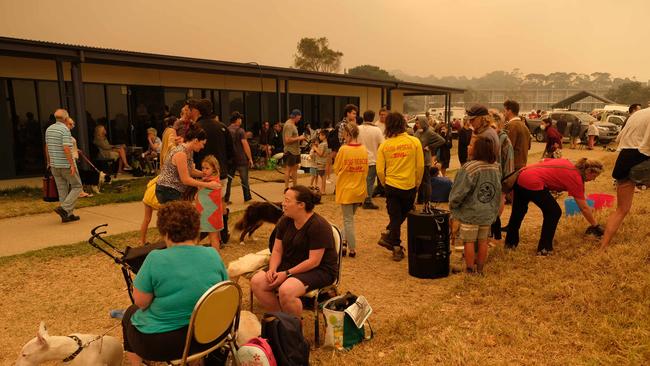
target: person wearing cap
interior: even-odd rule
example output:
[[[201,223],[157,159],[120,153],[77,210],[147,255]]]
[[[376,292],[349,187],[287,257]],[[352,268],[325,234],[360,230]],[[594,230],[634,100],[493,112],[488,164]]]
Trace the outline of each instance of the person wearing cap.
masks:
[[[518,170],[526,166],[528,157],[528,152],[531,146],[531,137],[530,132],[523,121],[518,117],[519,109],[519,103],[513,100],[506,100],[503,104],[504,108],[504,112],[503,112],[506,122],[504,129],[505,129],[512,144],[514,152],[515,170]]]
[[[473,132],[468,149],[468,154],[469,160],[473,160],[473,146],[476,140],[481,137],[485,137],[493,141],[492,145],[495,149],[495,154],[500,157],[500,147],[499,138],[495,128],[490,127],[492,123],[487,109],[484,105],[476,104],[466,111],[467,119],[468,119],[473,128]]]
[[[244,203],[252,199],[249,186],[248,173],[249,167],[253,167],[253,163],[251,151],[244,129],[241,127],[243,116],[240,112],[234,111],[231,115],[228,129],[232,138],[234,155],[233,160],[233,164],[230,168],[228,180],[224,197],[226,203],[230,203],[230,197],[232,182],[234,178],[235,172],[239,173],[243,193]]]
[[[286,163],[285,178],[285,189],[289,187],[290,182],[293,181],[293,186],[297,185],[297,172],[300,161],[300,143],[307,138],[303,135],[299,135],[297,125],[302,116],[301,111],[295,108],[290,114],[290,118],[285,123],[282,131],[284,144],[284,155]]]

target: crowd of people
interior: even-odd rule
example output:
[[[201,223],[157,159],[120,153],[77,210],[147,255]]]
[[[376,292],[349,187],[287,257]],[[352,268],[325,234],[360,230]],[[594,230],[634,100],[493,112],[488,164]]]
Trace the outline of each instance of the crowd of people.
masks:
[[[280,141],[286,167],[283,216],[277,224],[268,270],[257,273],[251,280],[252,291],[264,308],[271,311],[280,310],[300,316],[302,309],[300,297],[310,290],[330,284],[338,275],[337,259],[332,228],[329,222],[315,211],[316,194],[323,194],[332,173],[335,177],[335,201],[341,208],[343,255],[356,259],[355,211],[359,208],[374,210],[380,208],[372,200],[378,195],[385,196],[387,216],[385,231],[381,233],[378,244],[391,252],[393,261],[401,261],[406,254],[401,239],[401,226],[416,203],[448,201],[454,230],[464,249],[465,272],[483,273],[487,259],[489,238],[500,239],[502,230],[506,231],[504,248],[515,249],[519,245],[521,225],[531,202],[542,210],[543,220],[537,251],[538,256],[552,255],[554,248],[553,240],[562,211],[553,194],[566,191],[575,201],[589,225],[588,232],[602,238],[601,246],[606,248],[631,208],[635,185],[630,179],[630,171],[650,157],[650,109],[638,110],[629,117],[619,139],[619,153],[613,172],[617,185],[617,207],[603,230],[595,219],[585,199],[585,183],[595,179],[605,170],[602,162],[587,157],[574,162],[561,158],[562,138],[550,119],[543,119],[547,140],[542,161],[528,164],[531,141],[529,130],[519,116],[519,103],[507,99],[501,112],[481,105],[472,105],[458,135],[458,157],[462,164],[453,181],[444,176],[450,160],[451,138],[448,127],[429,119],[419,120],[411,135],[403,114],[381,109],[375,122],[375,111],[365,111],[361,117],[357,105],[346,105],[344,118],[336,124],[327,123],[320,129],[305,128],[307,133],[298,133],[301,110],[293,110],[284,124],[263,123],[259,136],[260,153],[268,159],[276,152]],[[176,357],[184,341],[184,336],[194,302],[211,285],[228,278],[218,250],[228,241],[227,222],[231,181],[237,171],[241,180],[245,201],[249,201],[248,172],[254,165],[249,139],[242,127],[242,114],[234,112],[227,127],[214,117],[210,100],[188,100],[179,118],[169,117],[161,140],[153,130],[148,138],[150,150],[160,158],[160,173],[155,179],[149,199],[144,200],[145,212],[140,241],[144,243],[152,211],[158,208],[158,229],[170,250],[150,253],[135,280],[135,305],[128,309],[123,320],[125,347],[133,364],[139,364],[142,357],[152,360],[162,360]],[[61,205],[55,210],[65,222],[79,220],[72,210],[81,186],[72,149],[69,117],[63,109],[54,113],[57,122],[46,131],[48,162],[57,183]],[[310,187],[298,184],[297,168],[301,163],[301,144],[311,143],[309,151],[315,164]],[[105,132],[98,126],[95,138],[109,156],[122,159],[122,151],[104,142]],[[513,205],[508,224],[502,228],[500,217],[507,202]],[[203,236],[208,236],[212,249],[196,245]],[[511,193],[503,189],[505,181],[512,177]],[[150,348],[153,343],[167,346]]]

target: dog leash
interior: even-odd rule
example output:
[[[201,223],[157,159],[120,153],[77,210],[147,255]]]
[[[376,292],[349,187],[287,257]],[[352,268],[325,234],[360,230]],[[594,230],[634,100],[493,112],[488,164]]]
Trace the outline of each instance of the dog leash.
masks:
[[[103,344],[103,337],[116,328],[122,324],[117,322],[117,324],[107,330],[107,331],[83,344],[80,338],[74,335],[66,336],[72,339],[76,342],[78,347],[77,350],[63,360],[62,361],[64,364],[73,360],[87,347],[94,342],[98,340],[102,340],[100,347],[100,354]]]
[[[98,173],[100,173],[100,170],[97,168],[95,166],[81,150],[78,150],[79,155],[82,156],[83,159]]]
[[[241,186],[245,188],[246,188],[257,196],[264,200],[264,201],[268,203],[278,210],[282,212],[283,212],[283,209],[276,204],[270,201],[266,198],[260,194],[256,192],[247,185],[241,183]],[[230,180],[234,180],[233,176],[232,176],[229,174],[227,175]]]

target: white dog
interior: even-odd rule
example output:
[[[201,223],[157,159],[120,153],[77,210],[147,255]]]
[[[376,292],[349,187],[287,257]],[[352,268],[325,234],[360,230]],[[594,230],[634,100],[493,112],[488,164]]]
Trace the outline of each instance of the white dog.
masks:
[[[122,365],[123,357],[123,347],[121,342],[117,338],[109,336],[105,336],[89,344],[86,344],[90,341],[97,338],[97,336],[85,334],[73,334],[73,336],[80,340],[83,347],[78,354],[80,347],[77,341],[73,337],[63,336],[49,336],[43,322],[41,322],[37,336],[25,344],[17,361],[15,366],[35,366],[48,361],[62,361],[67,359],[77,353],[72,360],[67,360],[67,365],[74,366],[118,366]]]

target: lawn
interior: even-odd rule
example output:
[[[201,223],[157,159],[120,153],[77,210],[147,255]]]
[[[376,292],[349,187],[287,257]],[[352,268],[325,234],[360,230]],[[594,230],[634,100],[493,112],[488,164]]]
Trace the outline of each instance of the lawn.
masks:
[[[409,277],[407,261],[393,262],[389,252],[375,244],[387,221],[384,200],[376,199],[382,210],[375,211],[359,210],[356,215],[358,254],[355,259],[345,258],[342,267],[342,290],[365,295],[374,309],[371,319],[376,338],[344,353],[321,349],[312,352],[311,359],[313,365],[463,365],[468,364],[507,365],[638,365],[650,363],[650,274],[647,270],[650,260],[650,230],[647,219],[650,209],[650,197],[646,191],[636,194],[633,209],[608,251],[597,251],[597,239],[582,235],[588,224],[580,217],[562,219],[556,235],[555,255],[548,257],[534,256],[541,225],[541,212],[532,205],[522,228],[522,241],[517,251],[506,251],[499,247],[491,249],[485,276],[458,274],[434,281]],[[108,317],[108,310],[126,307],[129,303],[119,268],[107,257],[81,243],[0,259],[0,289],[6,295],[0,298],[2,333],[0,337],[0,364],[9,365],[15,360],[22,344],[35,335],[40,320],[46,321],[51,334],[68,334],[72,332],[101,333],[117,322]],[[221,253],[226,263],[246,253],[261,250],[272,227],[265,224],[256,234],[257,241],[247,240],[245,245],[236,244],[235,238]],[[607,170],[601,178],[587,184],[587,192],[613,192],[610,175],[614,154],[605,158]],[[316,211],[338,225],[342,224],[340,210],[328,195]],[[135,232],[109,238],[120,245],[137,242]],[[305,312],[305,334],[310,339],[313,331],[312,316]],[[248,287],[246,281],[240,280],[244,293],[244,308],[248,307]],[[599,211],[596,218],[603,224],[609,211]],[[460,253],[454,253],[451,264],[460,265]],[[507,206],[503,218],[506,223],[510,211]],[[117,329],[110,333],[121,338],[121,332]],[[255,311],[259,316],[264,311],[255,305]]]

